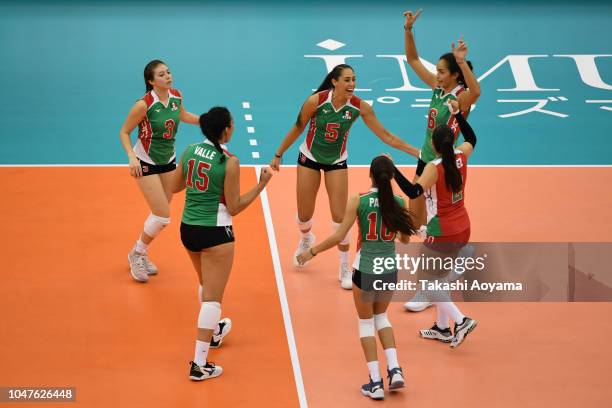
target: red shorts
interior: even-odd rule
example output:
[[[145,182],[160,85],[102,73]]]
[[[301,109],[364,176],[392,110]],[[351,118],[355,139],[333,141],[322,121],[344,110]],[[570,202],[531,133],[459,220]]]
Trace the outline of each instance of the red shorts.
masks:
[[[425,246],[431,249],[442,252],[450,252],[459,249],[464,246],[469,242],[470,234],[470,228],[468,227],[467,229],[459,233],[451,235],[441,236],[435,236],[427,235],[423,242]]]

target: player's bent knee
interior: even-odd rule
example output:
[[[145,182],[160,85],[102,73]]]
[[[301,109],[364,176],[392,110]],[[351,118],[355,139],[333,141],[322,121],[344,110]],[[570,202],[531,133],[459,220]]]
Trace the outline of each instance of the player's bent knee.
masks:
[[[201,305],[200,312],[198,318],[198,328],[203,329],[213,329],[216,327],[221,315],[221,306],[219,302],[203,302]]]
[[[383,313],[375,315],[374,316],[374,323],[376,331],[379,331],[385,328],[390,327],[391,327],[391,324],[389,320],[388,321],[387,313]]]
[[[151,213],[147,218],[144,224],[144,232],[153,239],[170,223],[170,217],[161,217]]]
[[[375,327],[374,318],[369,318],[371,319],[359,319],[359,334],[360,338],[371,337],[375,336]]]

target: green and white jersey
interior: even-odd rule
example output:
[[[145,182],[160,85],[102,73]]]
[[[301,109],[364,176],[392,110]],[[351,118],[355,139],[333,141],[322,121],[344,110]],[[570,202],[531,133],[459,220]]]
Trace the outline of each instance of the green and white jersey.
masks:
[[[315,115],[311,118],[308,132],[305,140],[300,147],[300,152],[309,159],[318,163],[330,165],[339,163],[346,160],[348,156],[347,151],[347,144],[350,128],[360,114],[360,109],[361,99],[354,96],[343,106],[337,110],[333,107],[332,100],[333,93],[331,89],[318,93],[318,106]]]
[[[185,177],[186,191],[186,200],[182,218],[182,222],[189,225],[210,226],[227,226],[232,225],[232,218],[225,205],[224,186],[226,166],[228,159],[232,155],[222,146],[226,159],[220,164],[220,154],[208,139],[203,142],[188,146],[181,158],[182,171]]]
[[[420,159],[427,163],[435,159],[436,156],[431,143],[433,131],[435,127],[441,124],[445,124],[450,127],[454,134],[456,142],[460,130],[458,123],[448,108],[447,103],[451,100],[457,100],[457,97],[466,90],[462,85],[458,85],[450,92],[444,95],[444,90],[441,88],[434,89],[429,108],[427,119],[428,119],[425,140],[421,149]]]
[[[363,273],[372,274],[391,273],[396,271],[395,253],[395,243],[396,233],[387,230],[383,222],[382,215],[379,204],[377,188],[371,188],[368,193],[361,194],[357,214],[357,221],[359,228],[359,237],[356,256],[353,267]],[[395,195],[395,200],[403,207],[405,206],[404,199],[399,196]],[[385,266],[385,259],[393,258],[393,262],[387,261],[392,267]]]
[[[163,104],[153,89],[142,98],[147,105],[147,110],[145,118],[138,124],[138,138],[134,148],[134,152],[139,159],[150,164],[160,165],[170,163],[176,157],[175,146],[175,138],[178,128],[180,120],[180,112],[182,101],[181,93],[175,89],[170,89],[167,105]]]

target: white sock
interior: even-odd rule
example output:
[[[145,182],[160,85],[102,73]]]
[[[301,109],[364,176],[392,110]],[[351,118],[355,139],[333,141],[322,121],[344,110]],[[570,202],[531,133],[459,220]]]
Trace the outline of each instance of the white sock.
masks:
[[[312,223],[312,219],[311,219],[307,221],[301,221],[296,217],[298,225],[299,228],[302,234],[302,237],[305,238],[309,237],[311,233]]]
[[[343,263],[348,264],[348,261],[349,251],[339,251],[341,265]]]
[[[148,244],[143,243],[140,238],[136,242],[135,247],[135,251],[141,254],[146,254],[148,248]]]
[[[449,327],[448,320],[448,316],[446,313],[445,309],[441,307],[440,308],[437,302],[436,304],[436,309],[437,313],[436,326],[441,329],[448,329]]]
[[[198,340],[196,340],[194,360],[193,361],[200,366],[204,366],[206,364],[208,352],[210,347],[210,343],[209,342],[205,342]]]
[[[462,322],[465,316],[460,312],[456,305],[452,302],[436,302],[436,307],[443,309],[444,313],[454,321],[458,324]]]
[[[373,382],[377,382],[381,380],[379,366],[379,362],[377,361],[370,361],[372,362],[367,362],[368,369],[370,374],[370,376]]]
[[[397,358],[397,353],[396,348],[389,348],[384,350],[386,356],[388,369],[392,369],[398,367],[399,367],[398,361]]]

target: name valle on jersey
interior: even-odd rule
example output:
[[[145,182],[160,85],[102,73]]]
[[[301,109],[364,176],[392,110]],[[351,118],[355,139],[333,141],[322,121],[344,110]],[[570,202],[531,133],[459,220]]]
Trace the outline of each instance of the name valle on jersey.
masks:
[[[215,157],[217,153],[217,151],[206,149],[198,145],[195,149],[194,154],[212,161]]]

